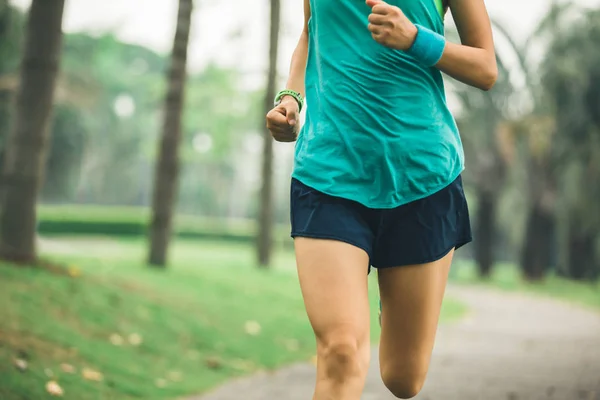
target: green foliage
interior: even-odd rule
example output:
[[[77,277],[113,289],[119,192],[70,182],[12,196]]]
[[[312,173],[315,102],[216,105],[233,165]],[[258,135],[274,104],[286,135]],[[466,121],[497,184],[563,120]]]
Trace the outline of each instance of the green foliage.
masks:
[[[21,46],[22,34],[22,26],[24,22],[24,15],[15,8],[8,4],[7,0],[0,0],[0,77],[7,73],[11,73],[15,71],[19,64],[19,51]]]
[[[137,240],[81,240],[50,242],[42,249],[55,254],[53,258],[68,263],[72,276],[60,276],[43,270],[0,265],[0,303],[4,305],[0,310],[0,398],[6,400],[47,398],[43,387],[49,379],[43,370],[49,369],[65,391],[65,397],[82,400],[104,398],[129,399],[166,399],[204,391],[233,377],[298,361],[308,361],[314,353],[314,337],[305,313],[291,253],[279,253],[274,261],[277,267],[267,273],[257,269],[250,261],[255,258],[251,247],[212,242],[182,241],[174,242],[172,266],[167,273],[146,268],[138,261],[143,258],[145,243]],[[448,299],[444,305],[442,317],[445,322],[460,317],[466,311],[461,303]],[[377,340],[377,285],[375,280],[370,278],[373,340]],[[104,378],[102,382],[85,381],[80,372],[85,367],[101,372]],[[25,372],[18,372],[12,365],[14,357],[27,358],[30,368]],[[249,321],[256,321],[261,328],[257,335],[245,327]],[[76,367],[76,374],[64,373],[60,367],[61,362]],[[142,340],[138,347],[127,340],[131,334],[138,334]],[[125,341],[122,345],[111,344],[111,335],[117,335]]]
[[[55,108],[45,181],[41,201],[51,203],[70,203],[111,204],[148,206],[151,198],[155,156],[162,123],[162,111],[165,94],[166,57],[144,47],[121,42],[112,34],[94,36],[84,33],[73,33],[64,36],[60,75],[57,84]],[[244,153],[248,134],[262,126],[257,107],[262,107],[262,99],[241,89],[241,77],[238,71],[210,65],[204,71],[190,74],[187,86],[181,155],[182,170],[178,204],[181,212],[224,217],[230,215],[249,217],[252,211],[248,186],[231,191],[227,188],[244,184],[234,175],[246,167],[238,155]],[[0,1],[0,87],[0,148],[8,131],[12,95],[18,82],[19,48],[23,29],[24,15]],[[194,140],[200,132],[205,134],[213,144],[202,151],[194,146]],[[245,200],[232,202],[232,195]]]
[[[212,138],[213,148],[205,157],[216,159],[228,156],[231,151],[244,136],[249,126],[248,122],[249,98],[248,94],[240,91],[240,73],[235,70],[222,69],[210,64],[201,74],[190,77],[186,86],[185,137],[189,144],[185,146],[186,152],[184,157],[197,158],[198,154],[194,150],[192,143],[195,135],[199,133],[206,133]]]
[[[4,0],[0,0],[0,166],[3,151],[10,124],[10,115],[12,104],[12,91],[17,81],[17,70],[20,58],[19,54],[22,38],[22,27],[24,20],[24,16],[16,9],[11,6]]]
[[[53,138],[54,158],[75,158],[80,162],[70,165],[79,179],[72,181],[72,187],[63,193],[62,201],[72,200],[75,195],[81,200],[92,202],[138,204],[142,189],[147,186],[146,179],[140,179],[144,158],[156,144],[159,124],[156,114],[162,103],[165,62],[163,57],[144,47],[120,42],[112,35],[94,37],[84,34],[72,34],[65,37],[62,64],[62,82],[65,94],[62,100],[72,116],[76,116],[84,131],[83,148],[77,149],[62,145],[65,138],[74,136],[72,125],[56,123]],[[58,200],[54,196],[43,200]],[[51,179],[47,179],[46,186],[51,185]]]

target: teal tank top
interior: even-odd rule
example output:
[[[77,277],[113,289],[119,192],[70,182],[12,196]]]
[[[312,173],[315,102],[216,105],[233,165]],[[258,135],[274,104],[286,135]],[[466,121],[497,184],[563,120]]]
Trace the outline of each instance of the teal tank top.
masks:
[[[370,9],[363,0],[310,0],[309,41],[305,81],[306,95],[306,120],[296,143],[294,170],[292,176],[305,184],[329,195],[353,200],[371,208],[393,208],[430,195],[450,184],[464,170],[464,153],[456,123],[447,106],[443,80],[440,70],[422,66],[404,52],[387,48],[375,42],[367,28]],[[400,7],[410,20],[444,35],[443,8],[441,0],[388,0],[388,3]]]

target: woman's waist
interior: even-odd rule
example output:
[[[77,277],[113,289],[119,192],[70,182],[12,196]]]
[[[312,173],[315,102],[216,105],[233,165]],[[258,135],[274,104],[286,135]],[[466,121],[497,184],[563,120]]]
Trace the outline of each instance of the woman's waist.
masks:
[[[366,92],[358,95],[355,90],[348,90],[343,87],[336,89],[330,89],[323,91],[307,89],[307,124],[324,127],[328,130],[333,129],[360,135],[369,134],[373,132],[392,137],[428,134],[443,134],[449,131],[456,132],[456,124],[443,98],[432,94],[426,95],[399,91],[395,92]]]

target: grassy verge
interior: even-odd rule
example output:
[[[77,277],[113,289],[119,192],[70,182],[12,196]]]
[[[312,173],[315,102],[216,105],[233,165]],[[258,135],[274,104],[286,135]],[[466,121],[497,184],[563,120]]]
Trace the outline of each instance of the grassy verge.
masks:
[[[148,224],[150,220],[150,209],[141,207],[105,206],[75,205],[40,205],[38,209],[38,224],[37,229],[40,234],[46,236],[99,236],[144,238],[148,230]],[[255,220],[247,219],[229,219],[205,217],[190,215],[175,215],[173,232],[178,238],[243,243],[250,245],[254,243],[257,227]],[[289,237],[289,226],[275,225],[274,245],[292,248],[292,241]]]
[[[69,266],[65,275],[54,274],[44,270],[0,264],[0,398],[6,400],[47,398],[45,384],[52,378],[64,389],[64,399],[166,399],[206,390],[232,377],[311,358],[314,352],[314,341],[305,313],[295,274],[292,254],[283,252],[277,255],[274,271],[261,271],[254,267],[252,250],[249,246],[229,243],[179,240],[173,248],[171,265],[168,271],[152,270],[143,265],[145,242],[135,239],[105,239],[53,240],[43,244],[42,250],[52,258]],[[459,317],[465,310],[461,303],[447,299],[441,318],[446,321]],[[372,310],[376,311],[377,293],[374,279],[370,279]],[[28,366],[23,373],[13,366],[15,359],[27,360]],[[372,321],[374,340],[379,334],[374,311]]]
[[[493,276],[488,280],[482,280],[478,278],[476,268],[474,264],[469,262],[462,262],[456,264],[451,275],[451,281],[456,284],[475,285],[481,285],[502,290],[516,292],[523,292],[550,297],[586,307],[595,310],[600,311],[600,283],[591,283],[577,282],[558,277],[554,275],[549,275],[543,282],[535,283],[529,283],[521,279],[520,271],[514,265],[506,264],[500,264],[496,266],[493,272]]]

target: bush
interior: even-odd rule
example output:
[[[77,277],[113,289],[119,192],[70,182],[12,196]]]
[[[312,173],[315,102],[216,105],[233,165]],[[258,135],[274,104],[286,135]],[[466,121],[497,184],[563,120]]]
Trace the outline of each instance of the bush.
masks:
[[[129,207],[91,206],[39,206],[38,211],[38,233],[45,235],[98,235],[139,237],[147,234],[151,212],[146,208]],[[235,242],[254,242],[257,229],[255,221],[249,220],[237,220],[231,221],[204,217],[180,215],[175,217],[174,229],[175,235],[186,238],[213,239]],[[275,243],[284,243],[289,242],[289,228],[279,225],[275,230]]]

